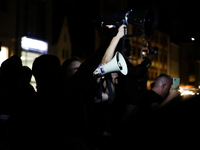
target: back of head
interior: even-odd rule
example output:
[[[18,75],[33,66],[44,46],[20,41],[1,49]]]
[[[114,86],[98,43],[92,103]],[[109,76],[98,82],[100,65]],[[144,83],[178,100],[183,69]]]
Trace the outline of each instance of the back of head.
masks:
[[[37,86],[37,88],[43,86],[48,87],[46,88],[50,88],[52,87],[56,84],[60,83],[61,75],[61,66],[59,58],[53,55],[47,54],[45,54],[38,57],[34,60],[32,68],[32,72],[36,80]]]
[[[169,89],[170,89],[173,82],[173,81],[172,77],[166,74],[160,74],[156,79],[156,80],[153,87],[152,88],[153,92],[154,91],[162,97],[164,97],[162,98],[166,97],[169,91]]]
[[[32,74],[32,70],[27,66],[23,66],[22,69],[22,82],[26,84],[29,84],[31,80]]]
[[[154,86],[158,85],[160,81],[167,81],[171,83],[171,85],[173,81],[172,77],[166,74],[161,74],[156,78],[155,85]]]
[[[12,56],[4,61],[1,66],[1,73],[2,77],[6,78],[4,79],[9,79],[9,81],[14,82],[12,81],[18,80],[21,74],[22,68],[22,62],[19,56],[15,55]]]

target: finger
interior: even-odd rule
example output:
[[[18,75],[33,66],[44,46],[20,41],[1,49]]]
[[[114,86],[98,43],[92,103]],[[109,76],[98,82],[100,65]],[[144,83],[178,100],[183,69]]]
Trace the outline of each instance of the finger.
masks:
[[[177,85],[177,86],[172,89],[179,89],[179,85]]]
[[[119,27],[122,28],[127,27],[125,26],[127,25],[123,24]]]

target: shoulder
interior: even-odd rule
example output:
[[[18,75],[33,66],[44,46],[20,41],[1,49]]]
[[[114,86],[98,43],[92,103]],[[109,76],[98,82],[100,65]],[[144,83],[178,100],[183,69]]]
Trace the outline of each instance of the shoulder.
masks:
[[[158,103],[158,104],[162,102],[163,100],[157,93],[152,90],[149,90],[145,92],[142,96],[141,100],[141,104],[146,105],[151,105],[153,103]]]

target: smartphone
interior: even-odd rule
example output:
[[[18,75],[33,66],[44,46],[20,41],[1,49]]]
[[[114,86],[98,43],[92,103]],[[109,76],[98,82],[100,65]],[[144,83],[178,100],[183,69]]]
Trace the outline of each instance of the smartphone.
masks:
[[[174,88],[180,85],[180,78],[173,78],[173,88]]]

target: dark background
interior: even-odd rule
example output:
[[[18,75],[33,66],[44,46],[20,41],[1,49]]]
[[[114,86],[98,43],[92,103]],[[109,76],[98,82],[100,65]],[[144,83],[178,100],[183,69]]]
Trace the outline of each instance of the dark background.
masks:
[[[170,35],[171,41],[178,44],[182,42],[186,42],[191,41],[191,37],[195,37],[197,42],[199,38],[199,32],[200,32],[199,28],[200,24],[199,17],[199,7],[198,1],[192,1],[194,0],[186,1],[171,0],[161,1],[152,0],[146,1],[148,0],[139,1],[129,0],[127,1],[128,5],[127,10],[131,8],[136,8],[140,6],[149,5],[153,4],[157,7],[159,15],[159,19],[157,29],[169,35]],[[81,55],[90,55],[94,50],[94,16],[99,13],[100,13],[100,9],[99,0],[92,1],[84,0],[86,1],[81,0],[77,0],[69,1],[59,0],[61,1],[54,1],[54,5],[56,6],[54,10],[54,20],[56,20],[54,26],[55,30],[59,31],[54,33],[59,33],[60,27],[63,20],[63,16],[66,15],[68,19],[69,26],[72,43],[72,50],[74,55],[78,54]],[[120,5],[119,7],[116,0],[116,5],[119,9]]]

